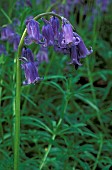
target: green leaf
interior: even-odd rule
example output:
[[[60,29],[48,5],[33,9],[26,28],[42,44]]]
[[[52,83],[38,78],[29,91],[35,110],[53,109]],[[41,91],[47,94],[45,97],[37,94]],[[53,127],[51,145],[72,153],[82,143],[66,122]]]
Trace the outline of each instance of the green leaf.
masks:
[[[75,94],[74,96],[79,99],[91,106],[92,108],[98,112],[99,112],[99,108],[93,103],[89,100],[91,99],[87,99],[84,95],[83,97],[81,94]]]
[[[31,125],[32,126],[36,126],[43,129],[48,131],[48,132],[52,133],[52,130],[44,123],[40,120],[36,118],[26,116],[22,117],[24,116],[21,117],[22,124],[26,124],[27,125],[28,123],[29,127]]]

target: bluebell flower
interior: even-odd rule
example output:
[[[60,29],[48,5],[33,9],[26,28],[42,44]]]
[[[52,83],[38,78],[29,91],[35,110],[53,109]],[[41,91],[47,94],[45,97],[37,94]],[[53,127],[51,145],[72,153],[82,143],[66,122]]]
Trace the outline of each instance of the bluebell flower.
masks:
[[[28,36],[28,37],[30,40],[36,42],[34,43],[38,43],[40,39],[40,35],[39,26],[38,22],[32,19],[29,20],[25,23],[28,25],[26,25]]]
[[[64,37],[62,29],[59,33],[58,38],[58,43],[59,47],[65,48],[66,46],[65,40]]]
[[[31,49],[24,47],[22,50],[22,58],[23,56],[26,60],[26,61],[30,62],[34,62],[34,56]]]
[[[38,70],[37,65],[34,61],[34,57],[32,51],[30,49],[24,48],[23,47],[22,53],[22,57],[20,59],[23,63],[22,62],[21,67],[24,71],[26,80],[22,83],[25,85],[30,84],[34,84],[40,80],[41,80],[41,79],[38,74]]]
[[[27,45],[31,45],[33,41],[31,39],[29,36],[26,36],[24,39],[24,44]]]
[[[91,54],[93,51],[91,47],[90,50],[87,49],[81,37],[75,32],[73,32],[73,31],[70,27],[71,34],[71,35],[69,34],[66,32],[67,30],[69,28],[69,26],[67,25],[68,28],[66,28],[65,27],[65,31],[63,34],[63,29],[60,33],[59,31],[58,42],[54,44],[54,49],[57,53],[58,52],[65,54],[68,54],[70,56],[71,60],[72,61],[68,64],[72,64],[74,65],[76,69],[83,64],[80,63],[80,59],[82,58],[85,58],[86,56]],[[64,35],[65,32],[69,35]],[[70,35],[70,37],[68,36]],[[68,39],[68,43],[67,41]]]
[[[59,29],[59,19],[56,17],[54,16],[50,18],[50,20],[53,30],[54,34],[54,38],[57,39],[58,39]]]
[[[48,55],[48,49],[45,47],[41,47],[37,55],[36,55],[38,63],[40,64],[41,63],[44,61],[47,63],[49,62]]]
[[[71,44],[66,44],[63,33],[62,29],[59,33],[58,37],[58,41],[57,42],[56,41],[54,45],[54,49],[57,53],[58,52],[65,54],[69,54],[70,53],[70,49],[69,51]]]
[[[54,34],[53,29],[50,22],[43,18],[41,19],[43,20],[45,24],[42,28],[42,34],[45,40],[45,44],[44,45],[45,47],[48,46],[54,45]]]
[[[26,26],[27,24],[30,20],[34,18],[33,16],[27,16],[27,19],[26,17],[25,21]]]
[[[64,40],[66,44],[69,44],[73,42],[73,31],[72,26],[69,22],[68,24],[68,19],[67,21],[64,17],[63,19],[62,28]]]
[[[30,84],[34,84],[40,80],[41,80],[41,79],[38,74],[38,70],[37,67],[36,67],[34,62],[24,62],[26,63],[22,64],[22,69],[24,69],[25,76],[26,80],[22,83],[25,85]]]
[[[76,40],[77,41],[73,43],[76,45],[79,57],[78,55],[78,58],[84,58],[88,55],[90,55],[93,51],[91,47],[90,50],[87,49],[82,39],[78,34],[74,32],[73,35],[74,33],[74,37]],[[75,44],[75,43],[76,43],[77,44]]]
[[[14,35],[15,34],[11,27],[9,26],[5,26],[7,27],[3,27],[1,31],[1,40],[7,40],[11,39]]]
[[[76,70],[77,69],[79,65],[80,67],[82,65],[79,60],[79,54],[77,49],[77,45],[76,47],[73,43],[70,49],[70,53],[71,61],[69,64],[71,64],[75,65]]]
[[[91,54],[93,51],[91,47],[90,50],[87,49],[82,39],[77,33],[73,32],[74,37],[73,38],[73,42],[70,48],[70,54],[71,62],[68,64],[72,64],[75,65],[76,70],[79,66],[83,65],[80,63],[80,61],[81,58],[85,58],[86,56]]]
[[[63,47],[56,45],[54,45],[54,50],[59,53],[61,53],[65,55],[66,54],[70,54],[70,50],[69,47],[65,46],[67,47]]]
[[[17,51],[18,50],[18,46],[20,41],[20,35],[16,34],[13,36],[13,47],[14,51]]]

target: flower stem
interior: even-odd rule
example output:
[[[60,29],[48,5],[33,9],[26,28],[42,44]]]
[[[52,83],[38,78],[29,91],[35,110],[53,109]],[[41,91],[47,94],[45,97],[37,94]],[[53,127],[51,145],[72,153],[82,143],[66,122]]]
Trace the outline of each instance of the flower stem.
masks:
[[[18,57],[20,52],[18,48],[18,54],[16,58],[16,91],[15,106],[15,122],[14,137],[14,170],[18,170],[19,168],[19,152],[20,136],[20,101],[21,85],[21,77],[20,66],[20,62],[19,57]]]
[[[22,35],[18,48],[18,53],[16,57],[16,64],[15,62],[16,66],[16,90],[15,105],[15,115],[14,130],[14,170],[19,170],[19,161],[20,157],[19,159],[20,142],[20,102],[21,86],[21,74],[20,61],[19,59],[21,55],[22,48],[24,44],[24,39],[26,35],[27,32],[26,27]],[[47,13],[43,13],[38,15],[33,19],[37,20],[43,17],[43,16],[47,16],[50,15],[58,17],[61,21],[62,19],[62,17],[57,14],[56,14],[52,12],[45,12]],[[49,147],[49,151],[50,149],[52,147]],[[55,137],[56,136],[52,137],[55,138]]]
[[[21,55],[21,53],[24,41],[24,38],[26,34],[26,28],[25,31],[24,31],[19,44],[18,49],[18,53],[16,57],[16,64],[15,62],[16,66],[16,90],[15,105],[15,115],[14,130],[14,170],[18,170],[19,168],[19,151],[20,147],[19,149],[20,141],[20,102],[21,86],[21,73],[20,62],[19,58]]]
[[[2,122],[2,111],[0,114],[0,137],[2,140],[3,143],[4,141],[4,136]],[[0,83],[0,106],[1,108],[2,96],[2,86],[3,80],[1,78]]]

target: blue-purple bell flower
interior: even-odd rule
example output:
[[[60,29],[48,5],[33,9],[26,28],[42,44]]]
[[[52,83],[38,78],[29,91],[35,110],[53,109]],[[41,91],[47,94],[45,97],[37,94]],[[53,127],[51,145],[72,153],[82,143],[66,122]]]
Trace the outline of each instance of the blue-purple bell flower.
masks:
[[[90,50],[87,49],[82,39],[78,34],[74,32],[73,35],[74,33],[74,37],[76,40],[76,42],[74,43],[77,47],[78,54],[79,54],[78,58],[84,58],[88,55],[90,55],[93,51],[91,46]]]
[[[70,54],[70,52],[69,48],[65,47],[61,47],[57,45],[54,45],[54,50],[59,53],[61,53],[65,55],[66,54]]]
[[[71,62],[68,64],[72,64],[75,65],[76,70],[77,69],[79,65],[80,67],[82,65],[79,60],[80,60],[77,48],[77,45],[76,47],[73,43],[70,49],[70,54]]]
[[[55,42],[54,46],[54,50],[57,52],[65,54],[69,54],[71,52],[69,50],[70,46],[69,48],[70,45],[65,43],[65,40],[63,35],[63,31],[61,30],[59,33],[58,38],[58,42]]]
[[[49,62],[48,55],[48,49],[45,47],[41,47],[37,55],[36,56],[37,60],[39,64],[43,62],[44,60],[47,64]]]
[[[10,39],[14,36],[14,32],[10,26],[5,26],[7,27],[3,27],[1,31],[1,40],[9,40],[10,42]]]
[[[65,55],[65,54],[69,54],[70,53],[69,46],[69,45],[65,43],[65,38],[64,40],[62,29],[58,34],[58,41],[55,41],[54,46],[54,50],[59,53],[61,53]]]
[[[50,20],[54,34],[54,39],[58,39],[59,29],[59,19],[56,17],[54,16],[50,18]]]
[[[23,64],[22,65],[22,69],[23,69],[25,73],[25,77],[26,79],[23,83],[23,85],[34,84],[40,80],[41,80],[41,79],[38,74],[38,70],[37,67],[36,67],[34,62],[27,62]]]
[[[27,45],[31,45],[33,41],[31,40],[32,39],[28,37],[30,36],[26,36],[24,40],[24,44]]]
[[[30,62],[34,62],[34,56],[31,49],[24,47],[22,50],[22,58],[23,56],[26,60],[26,61]]]
[[[36,42],[34,43],[38,43],[40,39],[40,35],[39,26],[38,22],[33,19],[31,19],[27,21],[26,24],[28,25],[26,25],[28,36],[28,37],[30,40]]]
[[[63,17],[62,30],[64,39],[66,44],[69,44],[73,42],[73,32],[72,25],[64,18]]]
[[[18,46],[20,41],[20,35],[16,34],[13,36],[13,47],[14,51],[17,51],[18,50]]]
[[[91,54],[93,52],[92,48],[89,50],[87,49],[82,39],[77,33],[73,32],[74,37],[73,38],[73,42],[70,48],[70,54],[71,62],[68,64],[74,64],[76,69],[83,64],[80,63],[80,61],[81,58],[85,58],[86,56]]]
[[[25,23],[26,25],[30,20],[34,18],[33,16],[28,16],[27,18],[26,16]]]
[[[53,29],[50,22],[43,18],[41,19],[43,20],[45,24],[42,28],[42,34],[45,40],[45,44],[44,45],[45,47],[54,45],[54,34]]]
[[[41,79],[38,74],[38,70],[37,65],[34,61],[34,57],[32,51],[30,49],[24,48],[23,47],[22,53],[22,57],[20,59],[23,63],[22,62],[21,67],[24,71],[26,80],[22,83],[25,85],[30,84],[34,84],[40,80],[41,80]]]

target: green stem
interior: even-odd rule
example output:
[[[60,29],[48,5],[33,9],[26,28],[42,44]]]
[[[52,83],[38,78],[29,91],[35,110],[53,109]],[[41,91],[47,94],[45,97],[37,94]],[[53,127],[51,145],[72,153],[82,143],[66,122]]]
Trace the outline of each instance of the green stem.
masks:
[[[64,108],[62,114],[62,118],[60,118],[55,128],[54,135],[53,133],[52,140],[54,141],[57,135],[57,131],[62,122],[64,114],[65,114],[68,102],[67,98],[64,104]],[[44,166],[49,153],[52,147],[52,144],[49,144],[48,148],[44,156],[41,164],[39,168],[39,170],[42,170],[43,166]]]
[[[20,102],[21,86],[21,74],[20,61],[19,59],[21,55],[22,48],[24,44],[24,39],[26,35],[27,32],[26,27],[22,35],[18,48],[18,53],[16,57],[16,64],[15,62],[16,66],[16,90],[15,105],[15,119],[14,126],[15,124],[14,131],[14,170],[19,170],[19,158],[20,142]],[[50,15],[58,17],[61,21],[62,19],[62,17],[57,14],[56,14],[52,12],[46,12],[48,13],[43,13],[36,16],[34,19],[37,20],[43,17],[43,16],[47,16]]]
[[[101,133],[100,136],[101,140],[100,138],[100,144],[99,149],[95,163],[92,170],[95,170],[97,167],[98,162],[100,157],[103,145],[103,137]]]
[[[58,17],[61,21],[63,17],[55,13],[51,12],[48,12],[40,14],[33,18],[36,20],[37,20],[43,17],[43,16],[47,16],[50,15]]]
[[[15,106],[15,122],[14,137],[14,170],[18,170],[19,168],[19,153],[20,137],[20,101],[21,85],[21,77],[20,62],[19,57],[21,52],[21,48],[18,48],[18,54],[16,58],[16,91]]]
[[[41,164],[39,168],[39,170],[43,170],[42,169],[44,165],[48,155],[51,149],[52,145],[51,143],[48,147],[48,148],[45,154]],[[54,141],[56,136],[56,135],[55,133],[52,137],[53,142]]]
[[[4,143],[4,135],[2,121],[2,111],[0,114],[0,138],[2,138],[2,142]],[[2,92],[3,88],[2,90],[3,83],[3,79],[1,77],[0,84],[0,106],[2,109]],[[3,74],[2,71],[1,72],[2,74],[1,75]],[[2,69],[1,70],[3,70],[3,66]]]

